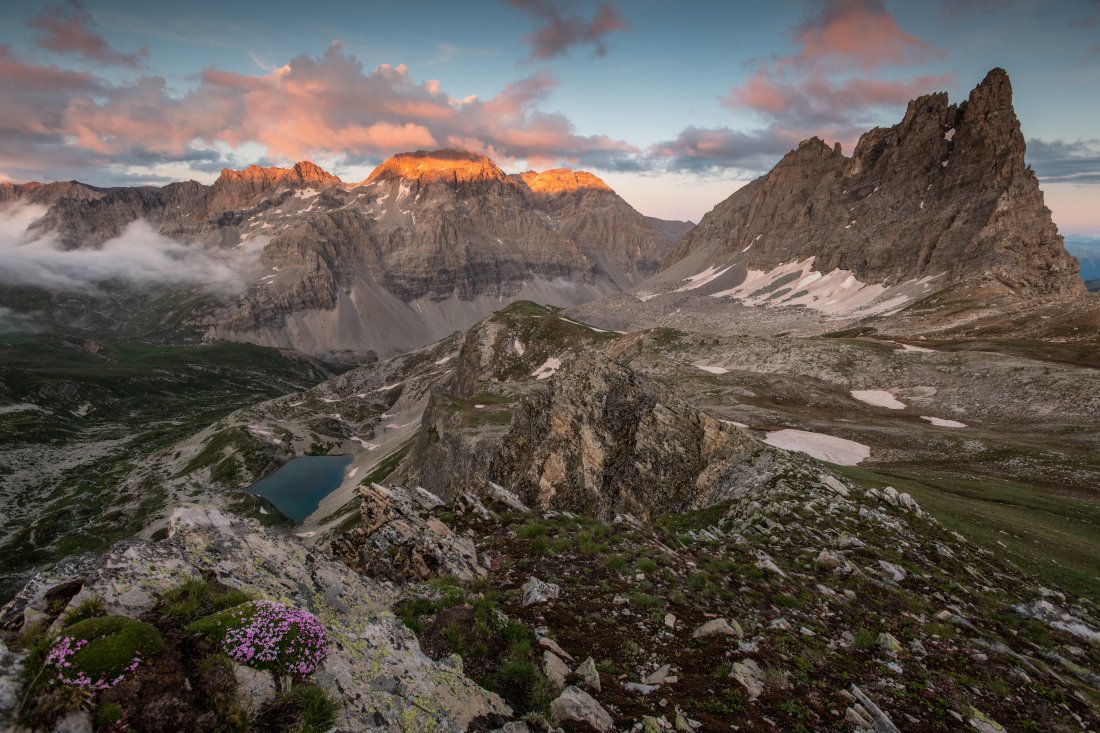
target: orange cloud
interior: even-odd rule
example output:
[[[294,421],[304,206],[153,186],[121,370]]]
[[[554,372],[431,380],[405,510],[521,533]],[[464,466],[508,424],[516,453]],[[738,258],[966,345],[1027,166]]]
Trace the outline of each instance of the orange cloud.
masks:
[[[271,159],[342,158],[353,164],[403,151],[449,144],[509,159],[579,160],[634,151],[631,145],[602,136],[581,136],[566,117],[538,109],[557,82],[543,73],[513,83],[490,99],[451,96],[433,79],[418,84],[404,65],[382,65],[368,72],[357,59],[333,43],[319,58],[301,55],[266,73],[250,75],[209,68],[200,74],[197,86],[182,96],[172,95],[164,79],[152,76],[114,85],[94,76],[25,62],[0,45],[0,161],[26,158],[33,149],[44,159],[62,159],[61,151],[94,165],[135,163],[143,165],[168,160],[216,160],[218,148],[259,144]]]

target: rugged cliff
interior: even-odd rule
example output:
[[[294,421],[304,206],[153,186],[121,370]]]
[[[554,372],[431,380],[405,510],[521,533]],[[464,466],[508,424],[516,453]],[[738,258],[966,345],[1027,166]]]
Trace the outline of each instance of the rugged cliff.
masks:
[[[939,286],[965,280],[991,282],[1025,295],[1073,295],[1083,292],[1076,260],[1066,252],[1032,170],[1025,163],[1025,142],[1013,107],[1011,85],[1005,70],[993,69],[962,104],[950,104],[946,93],[930,94],[911,101],[901,122],[891,128],[875,128],[862,135],[851,158],[815,137],[786,155],[773,170],[723,201],[677,244],[666,265],[707,248],[711,264],[724,264],[743,254],[746,268],[764,270],[813,257],[813,269],[824,274],[837,269],[853,273],[861,282],[888,285],[935,277]]]
[[[645,218],[592,174],[564,169],[509,177],[489,157],[445,149],[402,154],[385,161],[362,183],[349,185],[307,161],[287,169],[253,166],[241,171],[224,170],[212,186],[187,181],[166,186],[99,190],[80,188],[75,196],[59,198],[33,229],[58,236],[66,248],[95,247],[120,234],[136,220],[146,221],[160,234],[192,244],[232,262],[259,250],[259,261],[243,279],[248,288],[240,298],[216,311],[193,312],[191,320],[206,329],[208,338],[240,340],[316,353],[395,353],[419,347],[471,325],[506,302],[524,298],[560,305],[573,305],[630,287],[656,271],[684,224]],[[30,196],[25,187],[0,193],[0,197]]]

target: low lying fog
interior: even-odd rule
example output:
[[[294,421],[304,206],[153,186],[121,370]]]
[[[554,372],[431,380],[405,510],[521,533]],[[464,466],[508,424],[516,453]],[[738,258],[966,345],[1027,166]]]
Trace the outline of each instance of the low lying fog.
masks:
[[[192,284],[203,285],[216,294],[231,295],[241,291],[248,285],[266,239],[257,238],[230,252],[208,249],[200,245],[182,243],[160,235],[148,223],[139,220],[128,225],[119,237],[106,241],[100,248],[65,250],[60,247],[56,236],[29,231],[28,227],[46,212],[47,207],[29,204],[16,204],[0,208],[0,285],[36,286],[52,290],[95,291],[100,283],[120,282],[143,285]]]

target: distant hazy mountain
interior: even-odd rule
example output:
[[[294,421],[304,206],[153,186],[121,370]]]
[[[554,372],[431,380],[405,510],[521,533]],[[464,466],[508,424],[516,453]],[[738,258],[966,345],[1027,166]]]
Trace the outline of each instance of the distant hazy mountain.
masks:
[[[1067,250],[1078,259],[1080,266],[1080,273],[1082,278],[1087,284],[1091,283],[1089,289],[1094,291],[1100,288],[1100,238],[1067,235],[1065,240]]]

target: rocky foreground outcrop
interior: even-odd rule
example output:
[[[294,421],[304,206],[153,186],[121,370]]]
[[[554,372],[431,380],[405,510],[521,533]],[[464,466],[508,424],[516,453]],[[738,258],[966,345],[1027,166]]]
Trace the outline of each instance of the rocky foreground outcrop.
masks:
[[[1100,680],[1094,672],[1099,652],[1095,605],[1042,588],[1002,559],[939,525],[910,495],[890,487],[868,489],[810,460],[789,468],[781,481],[761,482],[727,502],[645,523],[625,514],[608,523],[565,511],[528,509],[495,483],[417,513],[421,524],[436,522],[475,545],[483,570],[472,576],[436,575],[429,585],[406,585],[395,608],[434,659],[458,652],[471,676],[506,693],[518,713],[538,712],[570,731],[684,731],[751,730],[921,731],[1090,730],[1097,711],[1088,691]],[[389,486],[384,495],[394,509],[422,490]],[[506,684],[518,663],[523,664],[525,685]],[[359,533],[364,551],[386,530]],[[370,522],[377,496],[364,500],[364,520]]]
[[[136,618],[151,610],[158,596],[185,580],[211,576],[225,585],[313,612],[324,624],[331,643],[328,657],[316,674],[318,683],[334,692],[341,701],[340,729],[388,731],[462,731],[481,716],[510,712],[498,696],[485,691],[453,667],[434,662],[422,653],[414,636],[390,611],[394,591],[350,571],[345,565],[306,549],[297,539],[209,507],[193,506],[178,508],[172,516],[169,539],[158,542],[130,540],[116,544],[102,555],[83,555],[65,560],[49,571],[38,574],[0,613],[0,624],[9,629],[27,628],[38,621],[56,619],[62,614],[50,604],[60,586],[79,587],[66,606],[73,609],[88,598],[102,598],[108,614]],[[0,693],[0,728],[10,723],[19,697]],[[13,658],[0,682],[0,692],[20,686],[6,674],[18,674],[19,659]]]
[[[332,543],[333,554],[358,571],[368,576],[396,581],[425,581],[440,575],[469,579],[484,576],[485,570],[479,565],[473,540],[456,534],[432,515],[432,510],[443,506],[443,501],[430,492],[418,487],[410,489],[373,485],[360,487],[362,525]]]
[[[937,287],[962,281],[988,282],[1026,296],[1069,296],[1084,293],[1076,261],[1065,250],[1033,171],[1025,164],[1025,141],[1012,104],[1012,88],[1006,71],[996,68],[971,92],[967,101],[951,105],[946,93],[928,94],[910,102],[902,122],[890,128],[874,128],[862,136],[850,158],[816,137],[802,143],[767,173],[724,200],[681,240],[666,262],[670,265],[696,252],[708,251],[709,264],[724,265],[740,255],[746,266],[760,271],[813,257],[813,269],[824,274],[838,268],[853,273],[862,282],[889,285],[935,276]]]

